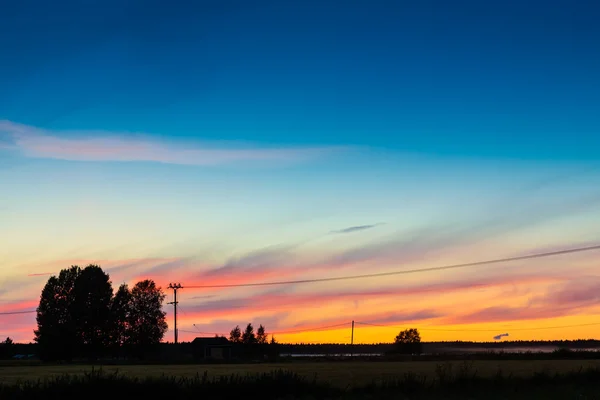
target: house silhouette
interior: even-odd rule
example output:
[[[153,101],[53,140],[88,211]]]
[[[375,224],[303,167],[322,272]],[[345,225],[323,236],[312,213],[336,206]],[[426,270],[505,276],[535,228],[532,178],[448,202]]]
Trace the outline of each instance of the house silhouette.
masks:
[[[206,360],[210,359],[219,360],[231,359],[231,343],[226,337],[197,337],[192,342],[193,352],[196,359]]]

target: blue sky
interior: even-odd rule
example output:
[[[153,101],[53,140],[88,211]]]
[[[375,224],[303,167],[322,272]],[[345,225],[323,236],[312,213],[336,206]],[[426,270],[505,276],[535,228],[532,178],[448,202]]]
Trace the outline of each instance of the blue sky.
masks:
[[[114,281],[127,281],[146,274],[163,284],[171,278],[197,280],[207,272],[233,263],[245,279],[298,274],[330,275],[354,269],[383,269],[435,255],[430,261],[440,264],[592,242],[597,239],[598,195],[600,128],[600,53],[598,49],[600,7],[592,2],[550,1],[421,1],[279,2],[271,1],[144,1],[107,1],[15,2],[4,6],[0,21],[0,47],[5,55],[0,66],[0,238],[6,245],[0,252],[2,309],[36,300],[45,278],[24,275],[53,272],[74,262],[98,262],[115,268]],[[300,322],[278,312],[267,317],[284,327]],[[25,338],[32,320],[17,320],[13,331]],[[588,263],[582,261],[572,279],[588,276]],[[23,280],[28,292],[10,290],[10,283]],[[551,289],[538,281],[531,298]],[[546,279],[545,273],[533,264],[527,267]],[[134,262],[139,271],[117,269]],[[487,252],[472,250],[479,239]],[[333,308],[325,316],[347,312]],[[586,319],[596,310],[586,309]]]
[[[593,113],[598,103],[600,56],[596,50],[599,29],[594,21],[599,11],[594,3],[565,1],[499,2],[461,1],[457,3],[384,1],[364,2],[252,2],[147,2],[64,2],[59,5],[41,2],[21,2],[9,5],[2,18],[2,45],[11,55],[0,68],[3,90],[0,109],[5,119],[51,128],[144,132],[149,134],[221,140],[265,141],[271,143],[356,144],[430,153],[528,158],[594,157],[589,146],[597,143],[598,120]]]

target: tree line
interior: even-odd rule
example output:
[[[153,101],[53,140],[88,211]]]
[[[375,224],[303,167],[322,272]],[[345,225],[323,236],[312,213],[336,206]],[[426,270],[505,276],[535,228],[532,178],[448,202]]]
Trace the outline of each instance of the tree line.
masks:
[[[148,279],[137,282],[131,289],[125,284],[120,285],[115,294],[109,276],[98,265],[89,265],[83,269],[77,266],[61,270],[58,276],[50,277],[42,291],[36,317],[38,327],[34,332],[34,339],[38,346],[38,356],[43,360],[71,360],[79,357],[93,359],[103,356],[123,354],[123,348],[138,355],[150,346],[157,344],[161,341],[167,329],[166,314],[161,308],[165,295],[155,282]]]
[[[271,341],[268,341],[268,335],[264,326],[260,324],[255,335],[253,324],[248,323],[243,333],[238,325],[230,331],[228,340],[235,344],[243,344],[247,345],[258,344],[278,344],[272,334]],[[399,332],[394,339],[393,346],[391,353],[402,354],[420,354],[422,350],[421,336],[418,329],[410,328]]]
[[[152,280],[148,279],[137,282],[131,289],[125,284],[120,285],[114,293],[110,276],[98,266],[91,264],[84,268],[76,266],[61,270],[58,275],[49,278],[42,291],[36,313],[37,328],[34,332],[34,340],[37,344],[37,353],[40,358],[47,361],[65,360],[69,361],[78,358],[95,359],[108,356],[141,356],[154,346],[161,342],[168,327],[166,321],[166,313],[162,310],[165,294]],[[228,340],[235,344],[253,345],[277,344],[274,336],[269,337],[265,327],[261,324],[255,332],[253,324],[249,322],[243,332],[239,326],[231,330]],[[395,341],[397,351],[402,352],[419,353],[421,349],[420,336],[416,328],[400,332]]]
[[[268,340],[268,335],[264,326],[260,324],[255,335],[254,330],[252,323],[248,323],[243,333],[238,325],[230,331],[229,341],[233,343],[250,344],[277,344],[275,337],[271,334],[271,341]]]

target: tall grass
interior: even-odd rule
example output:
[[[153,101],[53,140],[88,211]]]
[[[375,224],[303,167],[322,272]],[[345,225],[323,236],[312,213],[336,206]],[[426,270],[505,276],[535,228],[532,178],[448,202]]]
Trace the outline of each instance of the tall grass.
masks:
[[[311,379],[283,370],[260,374],[219,376],[209,377],[207,373],[197,375],[192,378],[161,377],[144,379],[128,377],[117,373],[106,373],[101,370],[93,370],[82,375],[65,375],[44,380],[19,382],[11,385],[0,385],[0,400],[24,399],[43,400],[55,399],[68,400],[75,399],[79,400],[160,399],[236,399],[287,400],[302,399],[358,400],[365,399],[532,399],[600,399],[600,369],[581,370],[565,374],[537,373],[529,377],[516,377],[499,372],[493,377],[480,377],[470,363],[466,362],[457,367],[450,364],[439,364],[434,379],[408,372],[401,376],[383,378],[361,387],[349,387],[344,390],[318,380],[316,376]]]

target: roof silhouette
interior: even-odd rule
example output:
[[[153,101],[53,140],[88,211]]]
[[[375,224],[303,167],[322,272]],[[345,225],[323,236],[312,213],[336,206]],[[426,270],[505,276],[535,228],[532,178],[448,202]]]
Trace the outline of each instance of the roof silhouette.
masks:
[[[192,344],[209,345],[229,345],[231,344],[227,338],[223,337],[196,337],[192,342]]]

